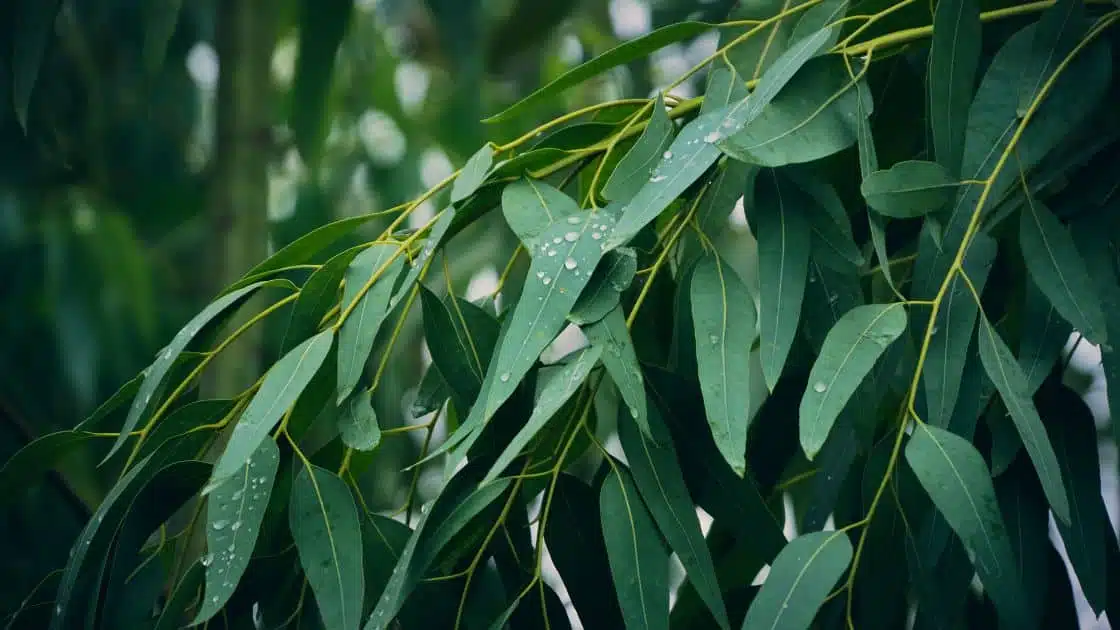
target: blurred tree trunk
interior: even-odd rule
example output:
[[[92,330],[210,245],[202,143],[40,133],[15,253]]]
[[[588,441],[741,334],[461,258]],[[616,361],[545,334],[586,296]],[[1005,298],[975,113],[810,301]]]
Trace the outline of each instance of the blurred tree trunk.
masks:
[[[211,246],[208,273],[212,281],[211,296],[239,278],[267,255],[268,161],[270,152],[273,93],[270,74],[271,58],[275,45],[277,11],[274,0],[224,0],[218,3],[216,44],[220,65],[210,211]],[[235,395],[254,382],[259,374],[260,332],[258,328],[250,331],[218,357],[204,386],[205,396],[226,397]],[[239,316],[229,330],[246,321],[247,316]],[[243,311],[251,314],[255,309],[251,305]]]

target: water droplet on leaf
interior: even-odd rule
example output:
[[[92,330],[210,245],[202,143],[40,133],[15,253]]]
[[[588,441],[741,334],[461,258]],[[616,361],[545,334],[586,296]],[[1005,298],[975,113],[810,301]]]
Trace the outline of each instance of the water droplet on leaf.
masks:
[[[564,267],[569,270],[573,270],[577,268],[577,263],[574,259],[569,257],[564,262]]]
[[[823,382],[817,381],[813,386],[814,391],[818,393],[824,393],[827,389],[827,385]]]

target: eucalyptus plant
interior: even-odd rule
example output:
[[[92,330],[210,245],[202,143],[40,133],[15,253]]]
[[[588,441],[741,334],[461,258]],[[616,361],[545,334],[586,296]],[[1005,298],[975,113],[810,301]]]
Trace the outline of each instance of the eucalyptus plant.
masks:
[[[726,628],[1077,627],[1073,588],[1048,531],[1050,517],[1091,611],[1120,621],[1120,548],[1102,504],[1094,417],[1064,381],[1071,340],[1099,345],[1113,409],[1120,409],[1120,359],[1110,344],[1120,335],[1117,81],[1112,77],[1120,9],[1105,1],[809,1],[749,3],[720,24],[682,22],[629,41],[568,72],[489,121],[508,120],[606,71],[707,31],[719,32],[718,50],[653,97],[605,102],[564,115],[506,143],[488,143],[447,179],[401,208],[335,222],[310,232],[250,270],[186,325],[145,370],[75,429],[42,437],[15,455],[0,472],[4,497],[75,450],[111,441],[104,464],[121,472],[54,580],[52,628],[276,627],[300,621],[332,630],[396,628],[567,628],[570,614],[545,566],[549,558],[584,628]],[[446,245],[493,210],[520,241],[493,297],[469,302],[431,270],[454,264]],[[286,316],[282,354],[253,386],[230,400],[199,399],[193,388],[213,360],[250,328]],[[432,363],[417,386],[416,424],[382,427],[371,403],[407,315],[419,310]],[[395,515],[370,511],[355,482],[387,439],[423,435],[422,457],[401,473],[412,489]],[[374,218],[389,215],[394,222],[374,240],[340,252],[330,246]],[[587,342],[556,361],[540,359],[562,331],[575,327]],[[415,490],[421,470],[443,480],[435,499],[421,506]],[[429,199],[444,208],[418,230],[401,227]],[[695,76],[706,76],[703,96],[680,98],[673,89]],[[222,324],[247,303],[260,310],[232,332]],[[740,202],[749,237],[730,219]]]

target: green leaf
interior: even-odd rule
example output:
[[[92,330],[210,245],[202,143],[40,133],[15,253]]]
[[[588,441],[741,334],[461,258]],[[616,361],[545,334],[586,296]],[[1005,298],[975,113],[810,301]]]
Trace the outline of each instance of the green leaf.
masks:
[[[204,583],[205,569],[202,564],[196,562],[185,572],[179,582],[175,585],[162,609],[153,630],[177,630],[182,627],[186,612],[197,600]]]
[[[292,311],[281,347],[281,352],[286,352],[319,331],[320,324],[333,307],[337,306],[341,286],[346,270],[362,248],[356,247],[340,253],[330,259],[308,277],[301,289]]]
[[[757,240],[758,253],[760,353],[763,373],[768,388],[772,391],[780,377],[798,328],[807,279],[810,254],[811,230],[803,209],[812,203],[797,187],[779,177],[776,171],[772,170],[761,174],[756,183],[753,231]]]
[[[341,404],[355,388],[360,379],[380,328],[390,312],[390,302],[396,280],[404,266],[404,258],[398,254],[399,249],[396,245],[376,244],[354,258],[346,272],[343,296],[340,306],[343,310],[352,309],[339,330],[337,401]],[[380,274],[364,294],[358,294],[380,270]]]
[[[796,170],[791,173],[793,181],[808,195],[806,213],[810,223],[812,234],[812,252],[817,261],[834,270],[846,272],[854,266],[858,267],[864,265],[865,259],[859,247],[854,241],[851,223],[844,206],[834,186],[809,172]]]
[[[626,154],[615,168],[602,191],[603,198],[614,201],[621,201],[632,198],[650,179],[654,169],[672,142],[675,126],[668,116],[660,92],[652,105],[652,113],[645,129],[635,144]]]
[[[543,233],[553,226],[571,218],[575,219],[573,225],[581,223],[579,216],[581,210],[573,200],[562,192],[542,181],[526,178],[512,183],[505,187],[502,194],[502,209],[508,225],[523,243],[531,256],[535,257],[538,246],[548,247],[549,243],[541,241]]]
[[[925,421],[943,428],[947,426],[954,412],[962,384],[979,307],[966,282],[960,274],[955,274],[942,300],[928,345],[925,365],[921,376],[924,386],[926,409]],[[996,240],[979,232],[969,247],[962,266],[978,292],[982,293],[996,255]],[[924,333],[928,310],[920,309],[914,321],[914,329]],[[928,233],[923,233],[921,239],[929,239]]]
[[[1047,593],[1047,556],[1039,551],[1050,548],[1048,529],[1048,507],[1034,472],[1021,458],[1008,472],[995,478],[994,483],[1001,510],[1010,540],[1010,544],[1017,562],[1016,571],[1023,585],[1026,603],[1032,616],[1037,619],[1041,617]]]
[[[460,409],[467,410],[478,396],[499,334],[499,325],[489,314],[470,303],[450,296],[445,304],[425,287],[421,286],[421,294],[425,334],[433,360],[433,364],[446,381]]]
[[[668,431],[659,420],[650,426],[658,428],[653,440],[642,434],[634,420],[624,412],[618,415],[618,435],[636,485],[658,528],[684,567],[689,580],[723,629],[730,627],[712,559],[708,549]],[[657,413],[655,406],[651,405],[652,413]]]
[[[411,268],[401,281],[397,283],[397,287],[389,304],[388,311],[392,311],[406,296],[410,294],[431,257],[437,248],[441,247],[455,225],[455,221],[458,216],[454,207],[447,207],[440,211],[438,218],[432,226],[426,238],[425,243],[419,254],[414,257]]]
[[[37,81],[43,56],[54,33],[54,26],[60,6],[60,0],[44,0],[40,1],[21,2],[12,9],[16,15],[11,23],[18,26],[13,29],[13,37],[10,43],[11,47],[12,95],[14,109],[21,128],[27,129],[28,110],[35,85]]]
[[[650,179],[627,205],[606,245],[607,250],[624,244],[658,216],[719,158],[720,152],[716,144],[756,118],[805,63],[819,52],[829,38],[829,30],[822,30],[790,47],[762,77],[749,97],[720,109],[700,116],[685,126],[663,156]]]
[[[843,531],[821,532],[804,534],[790,542],[779,554],[772,564],[770,572],[747,612],[742,628],[746,630],[779,628],[793,630],[807,629],[830,592],[849,565],[853,551],[847,536]]]
[[[269,283],[265,282],[258,282],[226,294],[213,301],[194,317],[181,329],[147,369],[147,375],[136,394],[120,432],[102,463],[111,458],[121,447],[146,413],[160,387],[179,356],[204,327],[226,311],[239,305],[255,291]]]
[[[607,253],[603,261],[595,270],[587,286],[580,294],[568,318],[571,322],[581,326],[594,323],[602,319],[618,305],[622,294],[633,282],[637,269],[637,257],[633,249],[621,248]]]
[[[907,320],[906,311],[901,303],[858,306],[845,313],[828,334],[810,372],[809,383],[799,406],[800,442],[805,453],[810,460],[821,450],[837,417],[888,346],[896,340],[906,328]]]
[[[373,451],[381,441],[381,431],[375,411],[371,401],[371,391],[363,388],[344,403],[344,408],[338,419],[338,425],[342,441],[347,447],[360,451]]]
[[[151,3],[145,12],[144,38],[142,56],[145,67],[149,73],[155,74],[163,65],[168,44],[175,32],[181,10],[182,0],[166,0],[165,2]]]
[[[439,370],[433,364],[426,369],[420,380],[416,397],[409,410],[412,418],[417,418],[434,412],[441,408],[450,396],[449,387]]]
[[[465,199],[476,191],[483,183],[489,170],[493,163],[493,150],[490,144],[486,144],[470,157],[455,180],[451,192],[451,202],[456,203]]]
[[[553,101],[559,94],[572,87],[582,84],[586,81],[612,68],[644,58],[654,51],[673,43],[693,38],[710,29],[711,25],[699,22],[680,22],[653,31],[645,35],[625,42],[609,50],[601,55],[570,70],[503,111],[484,120],[485,123],[499,123],[515,118],[545,103]]]
[[[645,389],[640,367],[636,352],[622,309],[619,307],[614,309],[603,319],[583,329],[591,344],[602,349],[601,360],[607,372],[618,388],[629,414],[647,436],[652,436],[649,425]]]
[[[608,558],[626,628],[633,630],[647,630],[668,629],[669,607],[668,556],[654,523],[629,474],[618,462],[611,462],[611,470],[604,482],[600,494],[601,525]]]
[[[1049,374],[1062,353],[1072,331],[1070,324],[1063,319],[1034,282],[1027,278],[1025,285],[1026,296],[1023,310],[1018,359],[1027,381],[1027,391],[1032,395],[1037,391]]]
[[[94,434],[82,431],[59,431],[39,437],[18,450],[0,466],[0,506],[23,496],[25,490],[34,485],[40,476],[55,468],[69,455],[77,451],[91,439],[95,438]]]
[[[789,83],[757,117],[745,125],[742,130],[722,141],[719,146],[730,157],[744,162],[771,167],[814,161],[844,150],[857,142],[858,117],[871,115],[870,106],[859,112],[859,99],[871,104],[871,94],[865,82],[853,80],[841,58],[829,55],[810,60],[803,69],[795,74]]]
[[[296,476],[293,483],[289,511],[289,522],[294,542],[325,628],[329,630],[346,630],[359,627],[364,593],[361,531],[356,507],[347,484],[332,473],[319,467],[306,464]]]
[[[599,503],[593,489],[577,478],[568,474],[560,474],[557,479],[547,526],[544,535],[545,542],[558,573],[567,588],[573,605],[586,629],[597,623],[608,628],[623,628],[622,615],[611,579],[611,573],[599,515]]]
[[[884,215],[895,218],[904,219],[920,217],[942,207],[954,198],[959,183],[944,166],[935,162],[912,160],[897,163],[889,169],[876,171],[865,177],[860,188],[864,198],[870,207]]]
[[[698,374],[702,390],[707,420],[719,451],[739,476],[744,475],[746,438],[750,420],[750,349],[757,336],[755,308],[753,298],[736,272],[715,254],[700,259],[693,272],[690,288]]]
[[[1105,316],[1088,270],[1068,230],[1044,205],[1028,196],[1026,205],[1022,211],[1020,226],[1020,244],[1026,266],[1033,280],[1063,317],[1088,339],[1097,344],[1107,343]]]
[[[214,490],[227,479],[237,474],[287,411],[291,407],[322,365],[331,347],[333,340],[333,331],[328,329],[302,343],[284,356],[267,372],[260,386],[233,429],[226,447],[214,468],[211,481],[204,490],[204,494]]]
[[[968,441],[952,433],[928,424],[918,424],[905,450],[906,459],[924,489],[973,557],[973,562],[987,593],[1001,614],[1013,628],[1030,626],[1017,574],[1015,562],[989,473],[982,457]]]
[[[740,101],[747,97],[749,93],[742,78],[733,67],[719,66],[711,69],[708,75],[704,95],[704,100],[701,106],[701,115],[723,107],[731,103]]]
[[[1102,500],[1101,485],[1101,464],[1099,460],[1097,432],[1093,415],[1079,395],[1063,386],[1056,386],[1040,395],[1057,458],[1068,495],[1071,519],[1068,523],[1057,521],[1057,527],[1082,591],[1094,612],[1098,615],[1104,610],[1109,600],[1106,562],[1108,538],[1114,535]]]
[[[975,0],[945,0],[937,3],[933,19],[933,33],[930,44],[927,78],[928,109],[934,157],[949,173],[959,173],[964,149],[966,128],[980,58],[982,34],[979,3]]]
[[[265,511],[268,506],[279,463],[279,449],[274,441],[265,439],[237,473],[224,481],[210,493],[207,505],[206,527],[207,555],[201,560],[205,570],[205,597],[191,625],[203,623],[210,619],[222,609],[230,598],[249,564],[258,536]]]
[[[1026,378],[1010,350],[986,318],[982,316],[978,331],[980,356],[986,371],[999,393],[1012,418],[1038,474],[1047,497],[1057,519],[1065,523],[1070,523],[1070,508],[1055,453],[1029,391]]]
[[[225,289],[225,293],[236,291],[252,282],[253,278],[287,267],[307,263],[318,253],[379,216],[375,213],[339,220],[319,227],[303,235],[251,269],[239,280]]]
[[[578,351],[562,366],[542,368],[538,394],[532,414],[523,426],[499,455],[482,482],[486,484],[494,480],[503,472],[565,404],[583,385],[592,370],[597,364],[604,348],[600,346],[593,346]]]
[[[291,108],[288,122],[298,149],[305,162],[310,165],[317,165],[328,126],[328,107],[336,57],[353,15],[353,0],[302,0],[299,4],[299,33],[298,52],[291,91]]]

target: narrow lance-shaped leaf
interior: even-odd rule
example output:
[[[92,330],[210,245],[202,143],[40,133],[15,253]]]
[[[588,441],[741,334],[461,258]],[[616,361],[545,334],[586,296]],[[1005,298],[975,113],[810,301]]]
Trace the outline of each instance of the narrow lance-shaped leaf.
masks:
[[[750,350],[757,335],[754,301],[741,279],[717,254],[700,259],[695,268],[691,280],[691,296],[697,367],[707,419],[719,451],[739,476],[745,473],[746,436],[750,420]]]
[[[315,600],[325,628],[329,630],[349,630],[359,627],[364,592],[361,532],[356,507],[347,484],[330,472],[318,467],[308,465],[301,468],[293,483],[289,513],[289,522],[294,542],[307,579],[315,596]]]
[[[353,0],[302,0],[299,4],[298,54],[292,81],[290,115],[288,121],[296,145],[304,161],[309,164],[318,163],[329,120],[329,101],[336,57],[353,15]]]
[[[1105,316],[1093,282],[1069,232],[1045,206],[1028,196],[1021,214],[1020,229],[1020,244],[1026,266],[1033,280],[1063,317],[1092,342],[1103,345],[1107,340]]]
[[[608,560],[627,630],[668,630],[669,608],[668,556],[653,521],[634,484],[629,472],[619,463],[611,461],[611,470],[604,482],[600,494],[601,521]]]
[[[348,267],[360,251],[361,247],[355,247],[338,254],[330,259],[308,277],[301,289],[292,311],[282,344],[282,352],[286,352],[317,332],[320,324],[329,311],[337,304],[342,281]]]
[[[1060,315],[1033,281],[1028,279],[1025,283],[1026,298],[1022,313],[1022,331],[1019,344],[1018,361],[1027,380],[1029,394],[1033,395],[1043,383],[1060,357],[1072,331],[1071,325]]]
[[[974,563],[986,592],[1011,627],[1025,627],[1030,625],[1024,604],[1014,558],[989,473],[982,457],[968,441],[948,431],[926,424],[919,424],[906,447],[905,457],[922,486],[974,558]]]
[[[587,286],[580,295],[568,317],[569,321],[578,325],[592,324],[602,319],[619,304],[621,295],[632,283],[637,271],[637,256],[631,248],[620,248],[607,254],[594,272]]]
[[[635,483],[658,528],[684,567],[689,580],[722,628],[730,627],[714,564],[707,546],[667,428],[658,417],[650,424],[655,434],[653,440],[640,433],[637,423],[624,412],[618,415],[619,440],[626,454]],[[655,405],[650,405],[651,413],[657,414]]]
[[[659,215],[712,165],[721,155],[716,143],[735,133],[759,114],[807,61],[818,53],[830,37],[830,32],[827,28],[799,41],[782,54],[764,74],[749,97],[718,110],[700,116],[687,125],[664,154],[652,177],[626,206],[614,232],[606,243],[606,249],[612,249],[625,243]]]
[[[14,501],[20,498],[25,490],[34,485],[38,477],[53,469],[69,455],[77,451],[90,440],[96,437],[94,433],[82,431],[59,431],[39,437],[17,451],[0,466],[0,507],[10,501]]]
[[[659,93],[653,105],[653,110],[646,127],[637,141],[615,168],[603,189],[602,194],[606,199],[620,201],[632,198],[651,177],[655,167],[672,142],[675,128],[667,114],[662,96]]]
[[[205,622],[218,613],[232,595],[248,565],[260,531],[260,526],[269,502],[279,463],[279,450],[274,440],[265,440],[237,474],[229,478],[211,492],[208,499],[206,528],[207,552],[201,563],[205,567],[206,581],[204,598],[192,625]]]
[[[493,148],[487,143],[474,154],[468,160],[455,180],[452,188],[451,197],[452,203],[456,203],[465,199],[477,190],[485,180],[493,161]]]
[[[848,567],[853,553],[847,534],[841,531],[823,531],[806,534],[795,539],[782,549],[772,564],[770,572],[747,612],[742,626],[743,630],[772,630],[779,628],[786,630],[800,630],[809,628],[818,611],[835,585]]]
[[[548,84],[499,113],[483,121],[487,123],[496,123],[506,121],[533,109],[540,104],[553,100],[558,94],[614,67],[647,57],[652,52],[670,44],[692,38],[711,28],[708,24],[697,22],[681,22],[666,26],[634,39],[620,44],[595,58],[568,71]]]
[[[1015,424],[1042,483],[1044,491],[1057,519],[1065,523],[1070,523],[1070,509],[1056,456],[1040,417],[1029,392],[1026,378],[1013,355],[1002,339],[985,317],[981,317],[978,331],[980,356],[987,373],[996,387]]]
[[[981,51],[982,34],[979,3],[975,0],[942,0],[937,3],[934,13],[933,30],[930,46],[927,77],[928,110],[934,155],[937,161],[951,173],[959,174],[964,147],[965,133]]]
[[[498,477],[523,450],[585,382],[591,371],[598,362],[603,350],[602,346],[593,346],[576,352],[576,356],[562,366],[545,368],[541,377],[542,381],[532,414],[526,423],[518,432],[494,462],[482,483],[486,484]]]
[[[288,266],[306,263],[316,254],[328,247],[346,235],[351,233],[380,215],[376,213],[342,219],[319,227],[303,235],[251,269],[239,280],[226,289],[224,293],[229,293],[238,290],[251,283],[253,278]]]
[[[889,169],[876,171],[866,176],[861,185],[861,192],[870,207],[887,216],[904,219],[920,217],[942,207],[955,197],[959,183],[944,166],[934,162],[912,160],[897,163]]]
[[[441,211],[430,229],[420,253],[413,259],[411,268],[400,282],[389,303],[388,311],[392,311],[406,296],[410,295],[428,261],[434,253],[437,248],[441,247],[454,224],[457,215],[453,206],[449,206]]]
[[[371,391],[367,389],[362,389],[345,402],[338,420],[338,427],[342,441],[347,447],[360,451],[371,451],[377,447],[381,439],[381,432],[375,410],[371,401]]]
[[[772,170],[761,174],[756,183],[754,218],[754,231],[758,245],[760,353],[763,373],[768,389],[773,390],[780,376],[797,331],[808,274],[811,233],[804,211],[809,201],[802,192]]]
[[[743,79],[733,67],[724,65],[711,68],[708,75],[704,95],[704,100],[701,106],[701,114],[716,110],[734,102],[737,102],[747,97],[749,93]]]
[[[221,296],[212,302],[194,317],[181,329],[147,369],[147,375],[136,394],[119,435],[103,460],[106,461],[116,453],[128,438],[148,409],[156,393],[181,353],[206,325],[229,309],[241,303],[253,292],[262,287],[274,284],[270,282],[258,282]]]
[[[404,256],[398,255],[399,247],[391,244],[375,244],[357,256],[351,263],[345,274],[345,286],[340,306],[344,311],[351,309],[339,330],[337,400],[340,404],[347,398],[359,381],[374,344],[378,332],[389,313],[394,284],[404,265]],[[363,290],[377,272],[381,271],[384,266],[384,270],[362,294]]]
[[[549,243],[541,241],[542,235],[549,227],[562,222],[571,217],[575,217],[573,224],[579,224],[580,220],[576,215],[581,212],[576,202],[559,190],[544,182],[526,178],[507,185],[502,194],[502,211],[508,225],[523,243],[532,258],[538,255],[538,247],[543,246],[547,251]]]
[[[647,416],[648,412],[644,382],[635,348],[621,307],[616,307],[603,319],[583,329],[592,345],[602,348],[601,360],[607,372],[618,388],[629,414],[647,436],[652,436]]]
[[[322,365],[333,343],[333,330],[326,330],[295,347],[270,368],[257,392],[247,406],[234,428],[225,449],[214,468],[211,481],[204,490],[204,495],[214,490],[227,479],[235,475],[250,458],[287,411],[291,407]]]
[[[12,23],[16,26],[11,43],[11,91],[15,113],[20,126],[26,130],[28,111],[34,87],[37,81],[44,53],[53,34],[55,21],[61,4],[60,0],[43,0],[32,2],[24,2],[13,5],[11,10],[18,15]]]
[[[863,254],[854,240],[851,222],[843,203],[833,185],[808,170],[795,170],[790,172],[791,178],[807,196],[806,215],[810,223],[812,235],[812,256],[821,264],[839,272],[848,273],[852,268],[861,266],[866,262]]]
[[[826,337],[818,357],[811,370],[807,388],[800,404],[800,442],[807,456],[811,459],[821,450],[836,419],[860,384],[889,345],[895,341],[906,328],[907,316],[902,303],[858,306],[849,311],[839,320]]]

